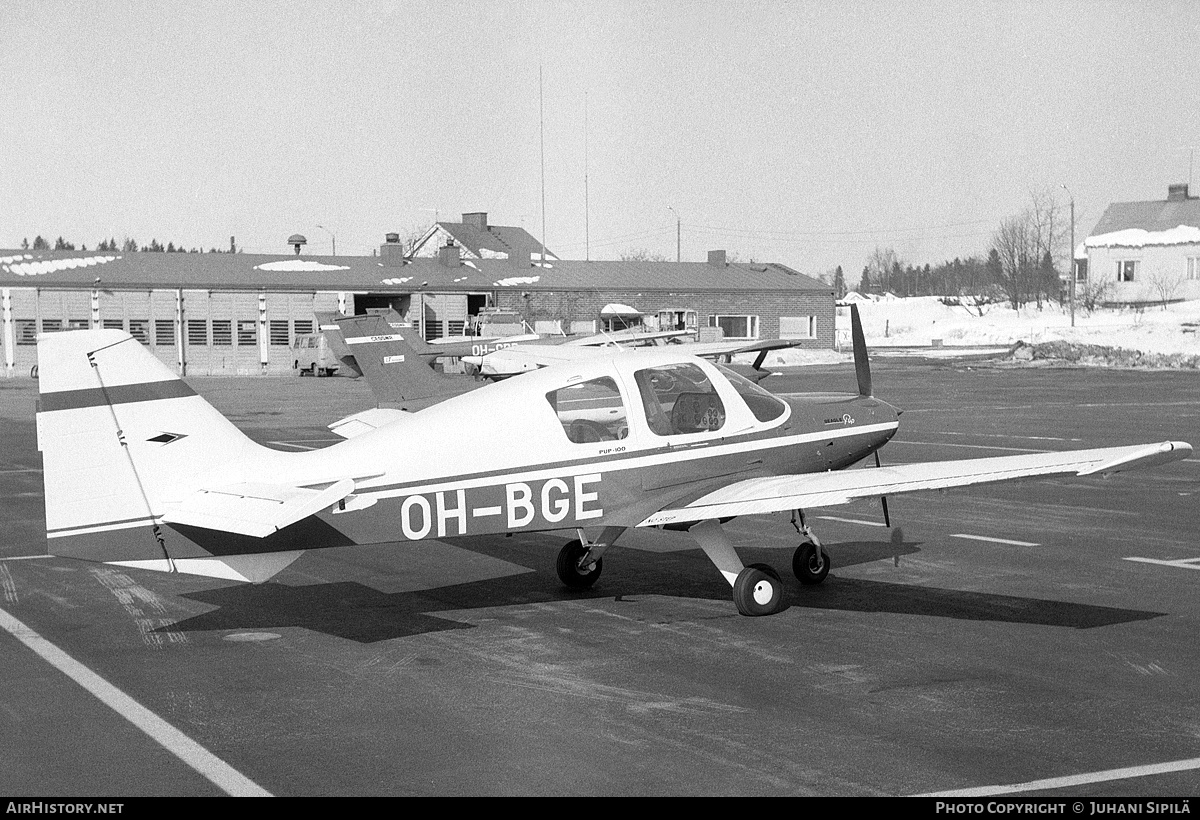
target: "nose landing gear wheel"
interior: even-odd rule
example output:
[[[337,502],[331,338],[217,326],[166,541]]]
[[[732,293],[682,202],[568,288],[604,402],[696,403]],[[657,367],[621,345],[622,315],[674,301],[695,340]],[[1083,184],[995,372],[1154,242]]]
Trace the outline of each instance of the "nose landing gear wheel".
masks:
[[[810,542],[805,542],[796,549],[793,556],[793,572],[802,584],[813,585],[821,583],[827,576],[830,566],[830,561],[828,555],[824,551],[818,552],[814,544]]]
[[[561,581],[567,586],[573,589],[583,589],[590,588],[596,581],[602,572],[602,559],[597,559],[587,571],[581,569],[579,565],[580,560],[587,554],[588,550],[578,539],[569,542],[561,549],[556,562],[556,569]]]
[[[782,584],[778,573],[767,564],[753,564],[745,567],[738,575],[733,586],[733,599],[740,613],[749,616],[769,615],[777,611],[781,600]]]

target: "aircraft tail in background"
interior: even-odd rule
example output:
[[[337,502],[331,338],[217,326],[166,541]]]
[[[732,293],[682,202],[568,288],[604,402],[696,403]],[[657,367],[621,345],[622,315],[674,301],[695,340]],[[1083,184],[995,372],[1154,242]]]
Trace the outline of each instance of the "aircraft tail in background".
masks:
[[[476,388],[479,384],[469,379],[447,376],[432,369],[418,350],[413,347],[405,328],[396,327],[380,314],[336,319],[345,345],[351,352],[380,406],[416,411]],[[429,347],[422,339],[420,345]]]

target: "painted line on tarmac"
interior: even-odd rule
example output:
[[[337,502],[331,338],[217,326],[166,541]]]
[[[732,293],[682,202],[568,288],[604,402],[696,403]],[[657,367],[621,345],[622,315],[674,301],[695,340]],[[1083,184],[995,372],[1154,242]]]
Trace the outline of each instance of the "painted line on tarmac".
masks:
[[[988,786],[913,795],[917,797],[975,797],[1062,788],[1076,787],[1089,784],[1142,777],[1200,769],[1200,757],[1163,763],[1114,769],[1076,775],[1045,779],[1014,784]]]
[[[169,752],[231,796],[273,796],[265,790],[100,676],[76,660],[4,610],[0,608],[0,627],[147,735]]]
[[[40,473],[43,471],[39,468],[25,468],[27,469],[22,469],[0,470],[0,475],[32,473]]]
[[[881,522],[870,521],[832,516],[816,516],[819,518],[826,520],[877,527],[886,527],[887,525]]]
[[[988,542],[1018,546],[1026,546],[1030,547],[1041,546],[1037,543],[983,536],[967,534],[950,534],[951,537]]]
[[[1200,570],[1200,558],[1181,559],[1171,560],[1152,559],[1141,557],[1127,557],[1122,560],[1167,566],[1179,568]]]
[[[1056,452],[1051,450],[988,445],[982,445],[942,442],[911,440],[902,440],[894,439],[888,444],[913,444],[925,446],[950,447],[991,450],[997,450],[1030,453],[1041,453]]]
[[[968,436],[982,438],[991,438],[1042,441],[1084,442],[1086,439],[1078,438],[1072,438],[1049,436],[1023,436],[1003,434],[991,434],[971,432],[936,431],[936,435],[955,436]]]

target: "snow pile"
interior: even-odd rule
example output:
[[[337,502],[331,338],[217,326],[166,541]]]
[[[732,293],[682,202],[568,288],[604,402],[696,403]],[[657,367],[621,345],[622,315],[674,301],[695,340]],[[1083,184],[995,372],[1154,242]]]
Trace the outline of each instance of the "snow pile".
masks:
[[[1046,303],[1040,311],[1033,304],[1016,311],[1008,305],[997,304],[980,307],[949,306],[941,303],[938,297],[916,297],[858,305],[867,344],[872,350],[893,347],[930,347],[939,339],[944,346],[1011,347],[1020,341],[1030,345],[1054,341],[1085,345],[1101,345],[1146,353],[1200,355],[1200,300],[1140,308],[1104,309],[1087,312],[1077,307],[1073,328],[1068,307]],[[837,320],[839,338],[849,348],[849,308]]]

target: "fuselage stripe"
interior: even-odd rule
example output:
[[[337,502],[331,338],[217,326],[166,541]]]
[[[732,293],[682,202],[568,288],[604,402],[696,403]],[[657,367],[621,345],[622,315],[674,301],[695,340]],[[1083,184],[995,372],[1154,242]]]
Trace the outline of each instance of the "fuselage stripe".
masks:
[[[179,378],[156,382],[119,385],[103,388],[89,388],[43,393],[39,397],[39,412],[79,409],[109,405],[133,403],[191,396],[196,395],[195,391]]]
[[[523,468],[519,471],[503,470],[438,478],[417,483],[397,484],[387,482],[372,488],[367,481],[357,486],[354,492],[379,498],[488,486],[499,483],[534,481],[580,470],[588,472],[603,472],[634,469],[771,449],[780,449],[811,442],[871,435],[898,429],[898,422],[894,421],[844,430],[830,430],[779,437],[758,438],[730,444],[714,443],[708,446],[685,450],[677,448],[657,448],[648,454],[646,450],[615,454],[609,459],[584,458]]]

